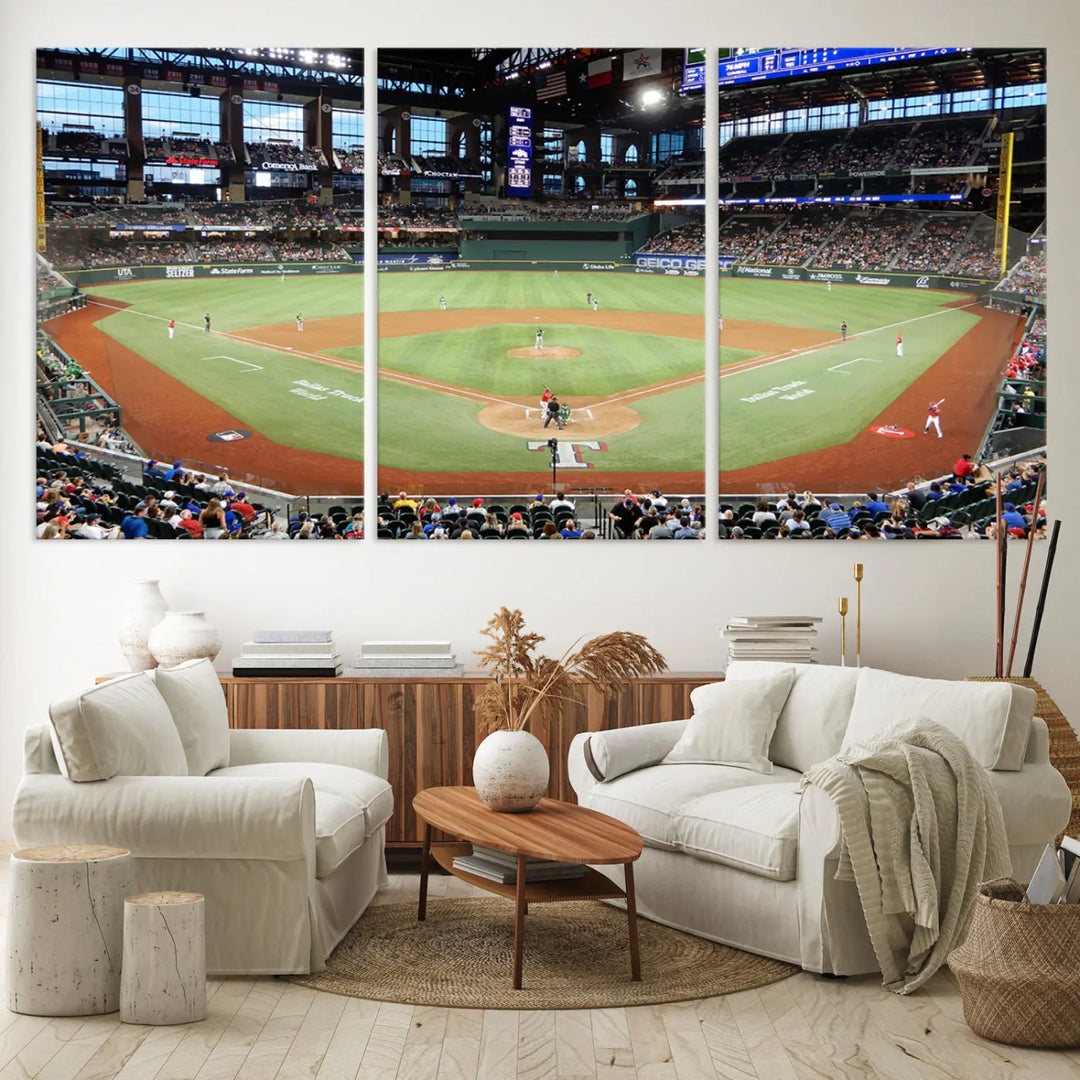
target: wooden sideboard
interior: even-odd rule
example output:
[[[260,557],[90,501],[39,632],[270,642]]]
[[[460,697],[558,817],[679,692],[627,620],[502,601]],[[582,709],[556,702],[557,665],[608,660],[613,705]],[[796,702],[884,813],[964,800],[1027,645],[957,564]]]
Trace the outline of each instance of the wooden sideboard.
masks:
[[[472,784],[471,763],[479,739],[473,704],[485,681],[484,677],[393,679],[338,678],[330,679],[241,678],[222,676],[232,728],[354,729],[382,728],[389,740],[389,777],[395,797],[395,811],[387,830],[387,845],[408,846],[421,844],[422,827],[412,810],[412,796],[426,787]],[[567,748],[576,734],[690,716],[690,691],[722,677],[711,673],[679,673],[634,680],[615,696],[605,698],[584,682],[577,687],[576,700],[564,703],[554,721],[530,728],[547,747],[551,769],[548,796],[562,800],[576,801],[567,776]]]

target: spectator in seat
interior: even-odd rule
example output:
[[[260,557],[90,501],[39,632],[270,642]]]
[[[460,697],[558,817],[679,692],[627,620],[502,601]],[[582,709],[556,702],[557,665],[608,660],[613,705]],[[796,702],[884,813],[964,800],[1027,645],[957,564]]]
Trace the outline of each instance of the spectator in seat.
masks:
[[[630,497],[626,497],[615,505],[609,513],[609,518],[613,524],[618,538],[627,539],[632,537],[635,525],[640,515],[634,499]]]
[[[758,502],[756,509],[752,517],[753,524],[759,527],[769,524],[775,524],[777,520],[776,514],[769,510],[768,503],[763,500]]]
[[[193,515],[191,510],[186,507],[179,512],[179,520],[175,523],[175,527],[182,528],[189,532],[193,539],[202,538],[204,533],[203,527],[200,523]]]
[[[212,497],[208,502],[206,507],[199,516],[199,523],[203,529],[203,535],[206,540],[219,539],[228,529],[225,513],[217,497]]]
[[[970,454],[962,454],[954,466],[953,473],[957,480],[963,480],[968,477],[972,477],[975,471]]]
[[[139,504],[122,521],[120,527],[123,538],[129,540],[148,538],[149,528],[145,519],[147,506]]]

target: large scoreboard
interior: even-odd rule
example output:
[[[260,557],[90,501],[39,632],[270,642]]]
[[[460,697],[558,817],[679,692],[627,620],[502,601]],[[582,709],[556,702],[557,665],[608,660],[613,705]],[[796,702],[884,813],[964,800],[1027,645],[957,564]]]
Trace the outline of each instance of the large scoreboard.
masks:
[[[507,163],[506,194],[510,196],[529,197],[532,193],[532,111],[530,107],[510,106],[508,116],[507,143]]]
[[[971,47],[816,47],[740,48],[720,49],[719,82],[720,87],[755,83],[774,79],[854,70],[875,65],[919,61],[969,52]],[[683,91],[703,88],[705,81],[704,49],[688,48],[685,55],[682,84]]]

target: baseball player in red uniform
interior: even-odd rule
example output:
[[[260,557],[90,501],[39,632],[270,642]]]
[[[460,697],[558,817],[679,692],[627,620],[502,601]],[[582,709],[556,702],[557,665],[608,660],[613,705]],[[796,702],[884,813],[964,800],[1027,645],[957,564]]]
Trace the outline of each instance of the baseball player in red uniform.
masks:
[[[168,336],[170,340],[173,339],[175,330],[175,319],[170,319],[168,326]]]
[[[942,438],[942,433],[940,423],[940,408],[945,399],[943,398],[936,402],[931,402],[928,407],[926,422],[924,428],[924,434],[929,432],[931,426],[935,429],[938,438]]]
[[[896,343],[896,353],[897,357],[903,357],[903,341],[902,334],[898,333]]]

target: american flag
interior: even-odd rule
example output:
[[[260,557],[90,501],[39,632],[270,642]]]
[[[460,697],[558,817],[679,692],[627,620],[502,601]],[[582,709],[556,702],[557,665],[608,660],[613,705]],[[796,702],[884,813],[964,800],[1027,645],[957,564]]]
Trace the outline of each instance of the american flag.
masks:
[[[537,85],[536,96],[537,100],[548,100],[567,95],[567,80],[565,68],[537,71]]]

